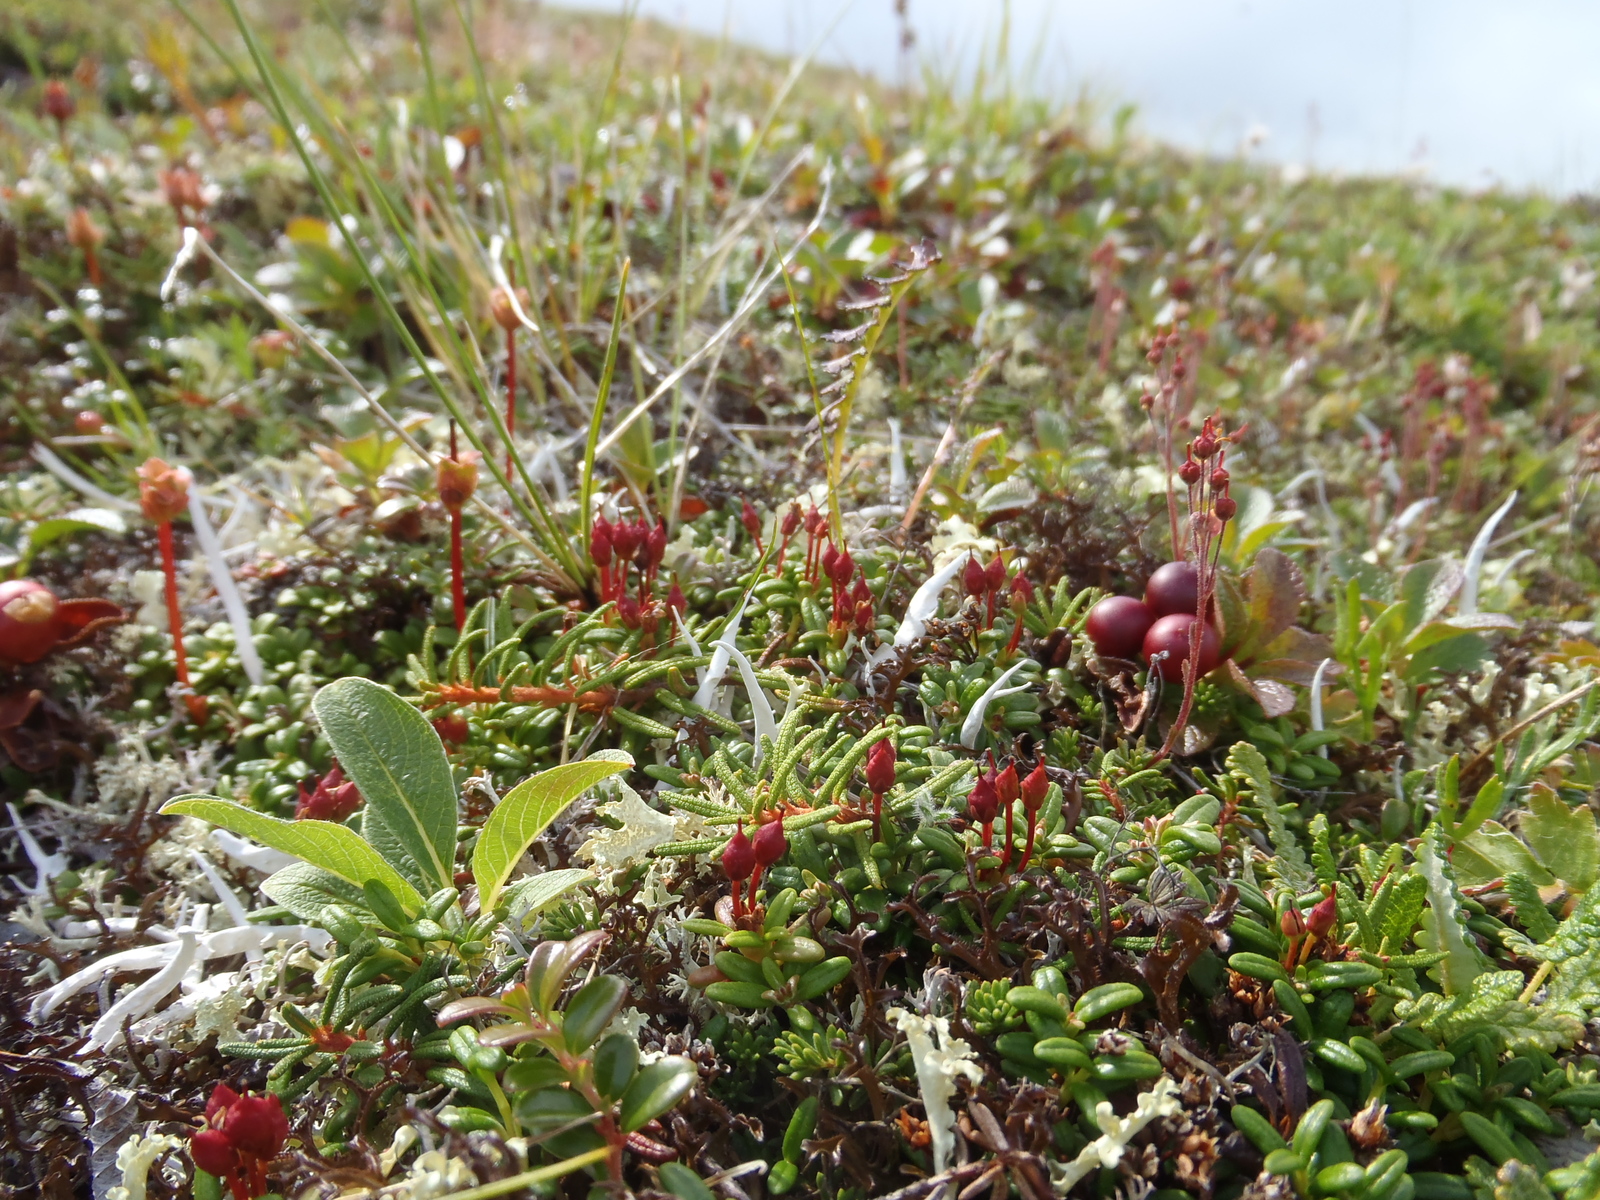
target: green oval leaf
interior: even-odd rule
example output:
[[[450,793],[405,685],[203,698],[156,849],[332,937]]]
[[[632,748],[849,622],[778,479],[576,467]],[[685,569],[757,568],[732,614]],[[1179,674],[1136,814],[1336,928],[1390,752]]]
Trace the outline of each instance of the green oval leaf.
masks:
[[[641,1070],[627,1090],[621,1102],[620,1117],[624,1132],[633,1133],[649,1121],[667,1112],[688,1094],[699,1076],[695,1067],[687,1058],[674,1056],[661,1059]]]
[[[479,889],[481,909],[492,910],[513,869],[532,842],[562,810],[601,780],[631,768],[635,761],[625,752],[612,750],[598,752],[581,761],[552,767],[520,783],[505,795],[483,826],[473,853],[472,870]]]
[[[194,816],[295,856],[361,889],[371,879],[385,884],[412,917],[419,911],[423,900],[417,890],[356,833],[341,824],[318,820],[283,820],[216,797],[193,795],[175,798],[162,807],[162,814]]]
[[[562,1027],[563,1037],[570,1053],[580,1055],[591,1045],[619,1009],[628,992],[627,984],[621,977],[610,975],[599,975],[584,985],[566,1004],[563,1014]]]
[[[337,760],[364,797],[363,832],[367,841],[421,893],[430,894],[453,882],[457,821],[457,794],[448,760],[436,731],[418,710],[382,685],[357,677],[346,677],[323,687],[313,699],[313,708]]]

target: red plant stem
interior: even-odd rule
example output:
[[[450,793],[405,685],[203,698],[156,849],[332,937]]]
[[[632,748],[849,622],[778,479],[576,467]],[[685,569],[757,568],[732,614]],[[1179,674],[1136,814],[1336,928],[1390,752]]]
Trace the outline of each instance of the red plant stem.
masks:
[[[732,881],[732,894],[734,915],[736,920],[742,917],[744,908],[741,893],[741,889],[743,881],[736,879]]]
[[[507,436],[506,461],[505,470],[508,482],[511,476],[513,464],[513,447],[512,440],[515,424],[516,362],[516,346],[515,327],[506,330],[507,354],[506,381],[505,420]]]
[[[206,708],[203,698],[193,695],[185,650],[182,637],[182,614],[178,595],[173,531],[170,520],[158,523],[158,537],[165,581],[164,592],[174,652],[176,676],[180,684],[190,693],[186,698],[186,703],[194,720],[198,723],[204,720]]]
[[[874,841],[881,841],[881,814],[882,794],[873,792],[873,817]]]
[[[96,252],[91,248],[86,251],[86,267],[88,278],[92,286],[99,288],[102,283],[102,273]]]
[[[987,592],[986,605],[986,628],[993,628],[995,612],[995,591],[991,590]]]
[[[985,849],[991,849],[993,841],[993,820],[984,822],[983,828],[983,841]]]
[[[464,583],[464,568],[461,527],[461,515],[458,510],[450,513],[450,546],[452,601],[456,629],[459,635],[464,629],[466,618]]]
[[[1025,849],[1018,872],[1025,871],[1030,863],[1034,850],[1037,825],[1037,813],[1029,813],[1029,818]]]
[[[1006,655],[1010,656],[1017,651],[1024,626],[1022,615],[1018,614],[1009,640],[1006,647]]]
[[[787,546],[790,538],[786,535],[782,537],[776,558],[775,575],[781,576]]]

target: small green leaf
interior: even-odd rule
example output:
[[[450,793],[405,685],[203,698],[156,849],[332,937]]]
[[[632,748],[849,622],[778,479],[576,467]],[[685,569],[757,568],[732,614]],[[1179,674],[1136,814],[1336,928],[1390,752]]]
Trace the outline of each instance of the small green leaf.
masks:
[[[698,1075],[695,1065],[686,1058],[674,1056],[661,1059],[640,1071],[621,1100],[620,1117],[624,1132],[631,1133],[670,1110],[685,1097],[697,1081]]]
[[[482,827],[472,858],[472,871],[479,888],[481,908],[492,909],[513,869],[532,842],[562,810],[601,780],[629,769],[635,764],[631,756],[619,750],[600,751],[583,760],[550,768],[511,788]]]
[[[1594,884],[1600,861],[1600,849],[1593,812],[1588,807],[1570,808],[1552,789],[1537,785],[1529,790],[1527,811],[1521,817],[1521,833],[1537,860],[1576,892],[1585,892]]]
[[[609,1036],[601,1041],[593,1056],[595,1085],[601,1094],[609,1098],[620,1096],[631,1082],[638,1069],[639,1057],[638,1047],[633,1038],[625,1034],[617,1033]]]
[[[313,699],[313,708],[337,760],[364,797],[363,830],[367,841],[420,892],[430,894],[453,882],[457,819],[457,795],[450,766],[437,732],[418,710],[382,685],[357,677],[346,677],[323,687]]]
[[[619,1009],[628,992],[627,983],[617,975],[599,975],[584,985],[567,1003],[563,1011],[562,1032],[568,1049],[573,1055],[582,1054],[591,1045]]]
[[[520,916],[524,921],[540,912],[578,885],[594,878],[592,871],[576,868],[566,868],[525,877],[500,894],[500,901],[511,914]]]
[[[316,820],[283,820],[216,797],[189,795],[170,800],[161,810],[163,814],[194,816],[304,860],[361,889],[369,879],[383,882],[412,916],[421,909],[422,898],[415,888],[379,855],[375,849],[349,828],[332,822]]]
[[[714,1200],[714,1194],[693,1170],[678,1162],[669,1162],[661,1165],[658,1169],[661,1185],[678,1200]]]
[[[261,883],[262,891],[276,903],[287,909],[304,923],[322,925],[323,912],[329,905],[338,905],[357,913],[365,913],[365,902],[362,889],[332,873],[304,861],[280,869]]]

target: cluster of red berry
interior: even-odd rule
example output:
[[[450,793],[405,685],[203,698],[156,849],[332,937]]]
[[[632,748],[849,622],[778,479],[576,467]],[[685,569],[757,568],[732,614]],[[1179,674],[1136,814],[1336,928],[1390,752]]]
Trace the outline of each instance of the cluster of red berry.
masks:
[[[242,1096],[224,1084],[217,1085],[206,1107],[205,1127],[191,1135],[190,1155],[197,1168],[227,1182],[235,1200],[249,1200],[266,1194],[266,1166],[282,1151],[288,1135],[288,1123],[278,1096]]]
[[[1087,615],[1085,631],[1098,655],[1128,660],[1140,654],[1168,683],[1183,683],[1183,665],[1190,653],[1191,633],[1199,603],[1199,571],[1193,562],[1167,562],[1151,575],[1142,601],[1128,596],[1108,596],[1097,603]],[[1221,660],[1220,636],[1208,618],[1201,634],[1196,679],[1216,668]]]

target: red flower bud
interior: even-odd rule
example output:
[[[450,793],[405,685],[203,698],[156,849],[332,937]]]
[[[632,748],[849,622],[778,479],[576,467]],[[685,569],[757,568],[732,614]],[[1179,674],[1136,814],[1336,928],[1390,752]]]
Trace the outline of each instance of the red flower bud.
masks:
[[[759,540],[761,533],[761,521],[756,511],[747,498],[742,498],[741,505],[740,522],[747,533],[753,540]]]
[[[686,596],[675,576],[666,598],[667,607],[680,614],[686,611],[687,603]]]
[[[60,80],[52,79],[46,83],[41,103],[41,111],[60,125],[70,119],[76,112],[76,104],[65,83]]]
[[[1010,601],[1013,611],[1020,615],[1034,599],[1034,590],[1030,582],[1020,574],[1013,577],[1010,587]]]
[[[1228,487],[1230,477],[1228,472],[1223,466],[1219,466],[1212,471],[1210,478],[1211,487],[1217,491],[1223,491]]]
[[[1202,477],[1203,467],[1191,457],[1185,460],[1178,468],[1179,477],[1187,486],[1194,486]]]
[[[301,784],[295,814],[295,819],[312,819],[343,822],[359,808],[362,802],[361,794],[353,781],[345,780],[341,768],[336,765],[317,784],[314,790],[308,793]],[[450,740],[465,741],[466,719],[458,715],[464,736]],[[443,738],[446,732],[439,728],[453,718],[446,718],[434,723]]]
[[[504,287],[497,286],[490,292],[489,303],[492,318],[501,329],[507,331],[515,330],[521,324],[512,300],[512,293]],[[518,288],[515,294],[516,304],[526,311],[532,301],[526,289]]]
[[[788,538],[798,531],[803,521],[803,516],[799,505],[796,501],[787,509],[783,518],[780,531],[783,538]]]
[[[1237,511],[1237,502],[1228,495],[1223,495],[1216,499],[1213,506],[1214,515],[1221,521],[1225,522],[1233,519]]]
[[[658,568],[664,558],[667,544],[667,531],[664,521],[658,520],[657,524],[650,530],[645,540],[645,548],[649,564],[647,570],[652,572]]]
[[[612,529],[612,542],[618,556],[625,562],[631,560],[638,549],[643,535],[647,530],[641,531],[640,526],[630,521],[619,521]]]
[[[853,621],[855,631],[859,637],[865,637],[874,628],[875,613],[872,603],[868,601],[855,602]]]
[[[262,1159],[271,1159],[280,1152],[288,1135],[288,1123],[278,1095],[254,1096],[245,1094],[229,1107],[223,1130],[234,1147],[243,1155],[249,1155]]]
[[[830,541],[822,551],[820,559],[824,572],[830,579],[834,579],[839,556],[837,549]]]
[[[208,1101],[204,1119],[208,1125],[216,1126],[227,1109],[239,1100],[239,1094],[227,1085],[218,1083]]]
[[[740,822],[735,834],[731,837],[721,856],[721,863],[730,880],[741,881],[749,877],[754,870],[756,862],[755,851]]]
[[[1203,462],[1214,456],[1220,447],[1219,439],[1211,431],[1209,419],[1200,436],[1194,442],[1194,455]]]
[[[624,626],[630,629],[636,629],[640,627],[641,621],[641,610],[637,601],[628,593],[624,593],[617,598],[617,610],[619,618]]]
[[[969,813],[974,821],[981,824],[987,824],[993,821],[998,811],[999,802],[993,777],[989,772],[979,776],[968,798]]]
[[[897,758],[897,753],[893,740],[886,738],[874,744],[868,755],[865,772],[868,788],[876,795],[882,795],[888,792],[895,782],[895,769]]]
[[[604,517],[598,517],[592,527],[589,548],[591,560],[597,568],[609,567],[613,554],[612,526]]]
[[[753,840],[753,849],[756,861],[765,869],[782,858],[787,849],[787,839],[780,819],[776,819],[760,827]]]
[[[998,553],[985,569],[985,591],[990,592],[998,592],[1005,584],[1005,566]]]
[[[216,1177],[227,1179],[241,1170],[241,1161],[238,1153],[222,1130],[209,1128],[197,1131],[191,1136],[190,1157],[198,1169]]]
[[[1305,919],[1306,928],[1310,933],[1319,938],[1324,937],[1336,928],[1338,920],[1337,903],[1337,884],[1333,884],[1328,896],[1314,906]]]
[[[808,534],[815,535],[825,523],[822,515],[814,503],[807,512],[804,518],[804,526]]]
[[[443,742],[458,745],[465,743],[470,737],[470,725],[465,715],[459,712],[449,716],[436,719],[430,723]]]
[[[838,552],[830,578],[838,589],[845,589],[855,572],[855,563],[847,548]]]
[[[1296,939],[1303,937],[1306,932],[1306,924],[1298,908],[1291,905],[1285,911],[1280,920],[1280,928],[1285,937]]]
[[[1045,766],[1042,759],[1021,782],[1021,796],[1025,810],[1030,814],[1036,814],[1043,804],[1049,787],[1049,781]]]
[[[1007,767],[1000,771],[995,778],[995,791],[1000,807],[1007,808],[1014,805],[1021,795],[1019,776],[1014,763],[1008,763]]]
[[[983,596],[987,588],[987,576],[983,566],[975,556],[969,556],[963,572],[963,586],[968,595],[975,598]]]

